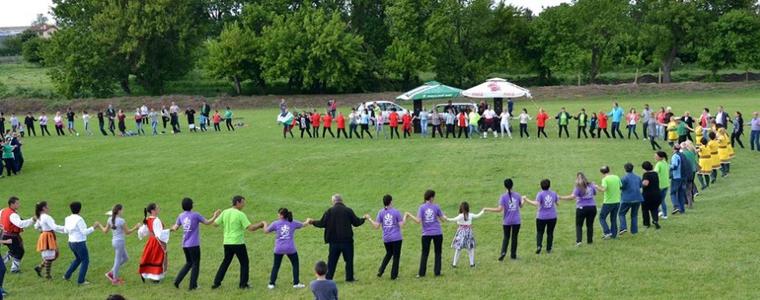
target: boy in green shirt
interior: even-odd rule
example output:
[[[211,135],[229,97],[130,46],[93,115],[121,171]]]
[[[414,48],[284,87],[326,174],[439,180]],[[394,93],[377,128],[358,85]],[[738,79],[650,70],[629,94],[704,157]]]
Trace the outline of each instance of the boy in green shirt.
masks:
[[[661,199],[662,199],[660,215],[663,219],[667,220],[667,205],[665,200],[670,186],[670,167],[667,161],[667,154],[663,151],[657,151],[655,155],[656,164],[654,170],[658,173],[659,186],[661,193]]]
[[[604,234],[603,238],[607,239],[611,238],[615,239],[618,233],[617,222],[618,209],[620,204],[622,183],[620,178],[616,175],[609,174],[610,170],[608,166],[603,166],[600,170],[603,176],[601,185],[597,188],[604,193],[604,200],[599,219]],[[608,215],[611,223],[611,229],[607,223],[607,219]]]
[[[239,288],[244,289],[249,288],[248,280],[249,276],[249,261],[244,236],[245,231],[255,231],[261,228],[266,228],[266,222],[262,221],[253,225],[242,210],[245,205],[245,198],[238,195],[232,198],[232,207],[224,210],[214,222],[214,226],[221,226],[223,230],[224,258],[216,274],[212,288],[215,289],[219,287],[232,260],[233,256],[237,256],[240,266],[240,277]]]
[[[224,117],[228,131],[235,131],[232,121],[233,114],[230,108],[231,107],[226,107],[226,109],[224,113]]]

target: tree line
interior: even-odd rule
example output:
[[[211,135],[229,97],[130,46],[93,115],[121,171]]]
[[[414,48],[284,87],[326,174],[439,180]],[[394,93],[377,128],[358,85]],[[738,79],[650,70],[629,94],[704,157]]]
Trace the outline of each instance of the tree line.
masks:
[[[167,82],[180,78],[194,68],[202,68],[213,77],[229,80],[237,93],[241,93],[245,84],[264,89],[279,84],[298,92],[354,92],[410,88],[419,83],[420,74],[433,74],[438,81],[461,87],[473,85],[494,74],[535,74],[540,85],[556,83],[558,74],[573,74],[580,81],[595,83],[602,72],[627,68],[643,71],[660,70],[664,84],[670,82],[673,69],[678,62],[698,64],[714,74],[723,69],[736,68],[747,70],[760,68],[760,18],[758,4],[751,0],[580,0],[547,8],[537,15],[527,9],[489,0],[166,0],[146,1],[54,0],[53,14],[59,30],[49,41],[39,42],[25,54],[47,67],[58,92],[67,97],[111,97],[119,88],[129,95],[134,83],[153,94],[161,94]]]

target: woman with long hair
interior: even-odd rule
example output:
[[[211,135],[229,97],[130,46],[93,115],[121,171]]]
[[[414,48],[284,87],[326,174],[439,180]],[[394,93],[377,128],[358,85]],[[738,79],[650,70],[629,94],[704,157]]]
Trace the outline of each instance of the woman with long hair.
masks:
[[[45,278],[49,280],[52,279],[51,272],[52,263],[56,260],[59,254],[57,240],[55,232],[64,233],[65,231],[64,227],[56,224],[54,220],[49,214],[49,209],[46,201],[43,201],[36,204],[35,209],[35,215],[37,219],[35,226],[36,229],[42,231],[37,242],[36,250],[41,253],[42,261],[40,265],[33,267],[39,277],[42,277],[42,269],[44,269],[46,274]]]
[[[572,194],[560,197],[561,200],[576,200],[576,246],[582,245],[582,236],[584,222],[586,226],[587,244],[593,244],[593,225],[597,212],[596,204],[594,199],[597,191],[596,186],[588,180],[584,173],[578,172],[576,176],[575,185]]]
[[[169,229],[164,229],[164,225],[158,217],[160,210],[158,206],[154,203],[150,203],[144,210],[144,218],[143,223],[138,232],[138,238],[149,237],[145,245],[139,266],[139,272],[143,281],[147,279],[158,282],[164,278],[167,267],[167,245],[169,238]]]
[[[128,260],[128,255],[125,246],[125,236],[130,234],[135,231],[140,227],[141,223],[138,223],[131,228],[127,227],[126,223],[122,216],[123,206],[120,204],[115,204],[110,213],[110,215],[105,226],[100,226],[101,231],[104,233],[112,232],[112,246],[114,249],[114,261],[112,269],[107,273],[105,275],[113,285],[123,284],[124,280],[119,275],[119,270]]]
[[[302,223],[294,220],[292,212],[285,208],[278,209],[278,219],[270,224],[265,231],[265,233],[275,233],[276,239],[274,249],[274,261],[270,276],[270,280],[268,286],[269,289],[274,289],[280,267],[284,256],[287,256],[291,263],[293,276],[293,288],[298,289],[306,287],[300,282],[299,273],[299,259],[294,240],[294,236],[297,229],[300,229],[309,224],[311,220],[309,218]]]
[[[514,183],[511,178],[504,179],[504,186],[506,191],[500,198],[498,208],[484,208],[483,211],[503,213],[503,239],[501,249],[501,253],[498,259],[499,261],[503,261],[507,253],[507,247],[511,240],[510,258],[514,260],[517,259],[517,248],[518,236],[521,224],[520,211],[524,203],[522,197],[519,193],[512,191]]]

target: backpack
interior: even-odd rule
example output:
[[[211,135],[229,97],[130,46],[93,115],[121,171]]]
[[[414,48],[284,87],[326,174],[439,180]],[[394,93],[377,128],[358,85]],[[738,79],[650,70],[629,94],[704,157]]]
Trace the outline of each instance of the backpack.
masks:
[[[693,167],[693,166],[688,159],[683,153],[679,152],[678,151],[678,155],[680,159],[680,174],[682,179],[690,178],[694,175],[693,174],[695,171]]]

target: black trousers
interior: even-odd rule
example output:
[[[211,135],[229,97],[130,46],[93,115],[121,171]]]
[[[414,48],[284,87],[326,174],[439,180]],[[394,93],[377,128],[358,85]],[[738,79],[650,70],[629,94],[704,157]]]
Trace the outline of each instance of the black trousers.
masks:
[[[661,204],[661,200],[658,194],[655,199],[645,198],[645,200],[642,204],[642,224],[647,227],[651,224],[658,224],[659,218],[658,214],[658,210]]]
[[[740,138],[743,133],[744,132],[732,132],[731,137],[731,144],[733,148],[735,144],[737,141],[741,148],[745,148],[744,147],[743,143]]]
[[[214,281],[214,286],[220,286],[231,263],[234,255],[236,256],[240,264],[240,276],[239,287],[243,288],[248,286],[249,272],[249,260],[246,245],[244,244],[229,245],[225,244],[224,247],[224,258],[216,274]]]
[[[358,125],[354,124],[350,124],[349,127],[349,138],[353,138],[355,134],[356,138],[359,138],[360,136],[360,135],[357,129]]]
[[[213,124],[214,130],[215,131],[221,131],[220,129],[220,125],[219,123],[215,123]],[[311,134],[308,135],[311,136]]]
[[[107,133],[104,126],[104,123],[100,122],[99,123],[99,129],[101,133],[105,136],[107,136]]]
[[[542,248],[543,236],[545,232],[547,236],[547,245],[546,249],[550,252],[552,250],[553,242],[553,237],[554,231],[557,221],[556,217],[555,219],[551,219],[547,220],[536,219],[537,237],[536,235],[537,241],[537,248]]]
[[[597,131],[597,138],[602,138],[601,134],[603,131],[608,139],[611,138],[609,132],[608,133],[607,128],[598,128]]]
[[[391,126],[390,129],[390,135],[391,139],[393,139],[394,133],[399,140],[400,138],[399,132],[398,130],[398,126]]]
[[[35,128],[33,124],[26,124],[27,129],[28,131],[28,135],[31,136],[36,136],[36,133]]]
[[[544,129],[546,128],[542,127],[537,127],[537,137],[538,139],[539,137],[540,139],[542,132],[545,138],[549,138],[548,137]]]
[[[4,158],[6,159],[2,159],[4,164],[5,164],[5,168],[7,172],[7,176],[11,176],[11,173],[13,173],[13,175],[16,175],[16,170],[15,166],[16,164],[14,159],[12,158]],[[2,171],[3,170],[0,170],[0,174]]]
[[[167,122],[168,124],[170,120],[170,118],[163,116],[162,115],[162,119],[163,129],[165,130],[167,126]]]
[[[194,289],[198,287],[197,282],[199,274],[200,263],[201,255],[201,251],[200,246],[191,247],[183,248],[184,256],[185,254],[186,261],[185,265],[181,268],[175,280],[175,286],[179,286],[182,281],[189,271],[191,271],[189,289]]]
[[[335,270],[337,266],[338,260],[342,254],[345,265],[346,279],[347,283],[348,282],[354,281],[354,268],[353,264],[354,252],[354,247],[353,242],[346,242],[342,243],[329,243],[329,250],[327,267],[328,267],[326,278],[330,280],[334,279]]]
[[[329,132],[331,136],[331,137],[335,138],[335,136],[331,128],[332,127],[323,127],[322,136],[324,139],[326,136],[326,132]]]
[[[293,285],[296,285],[300,283],[299,274],[299,263],[298,252],[291,254],[286,254],[292,266],[293,280]],[[279,271],[285,254],[278,254],[274,253],[274,261],[272,271],[271,271],[269,284],[274,285],[276,282]]]
[[[521,122],[520,127],[520,136],[522,139],[523,135],[524,134],[526,135],[524,136],[530,137],[530,136],[527,129],[527,124],[522,124]]]
[[[580,138],[581,134],[582,132],[584,137],[584,138],[588,138],[588,136],[586,130],[586,126],[578,126],[577,129],[577,138]],[[592,135],[593,137],[593,132]]]
[[[647,137],[648,135],[648,123],[649,122],[646,121],[642,122],[642,135],[643,137]]]
[[[108,128],[112,135],[115,135],[115,124],[113,119],[111,118],[109,118],[109,123]],[[166,127],[165,125],[164,127]]]
[[[340,138],[341,134],[342,133],[344,137],[344,138],[348,139],[348,136],[346,131],[345,128],[338,128],[337,131],[337,138]]]
[[[421,239],[422,245],[422,249],[419,270],[418,274],[421,278],[426,275],[427,265],[427,261],[429,256],[430,250],[430,245],[432,241],[434,248],[434,275],[439,276],[441,273],[441,265],[442,247],[443,235],[436,235],[434,236],[422,236]]]
[[[3,240],[11,239],[11,244],[7,244],[8,249],[9,249],[8,253],[10,256],[20,260],[24,257],[25,251],[23,245],[23,241],[20,235],[5,235],[5,233],[2,237]]]
[[[456,136],[454,129],[454,125],[452,124],[446,124],[446,138],[448,138],[450,133],[453,137],[457,137]]]
[[[566,137],[569,138],[568,126],[566,125],[559,125],[559,131],[558,136],[561,138],[563,130],[564,130]]]
[[[58,136],[65,136],[65,132],[64,132],[62,124],[61,126],[56,125],[55,127],[57,135]]]
[[[47,125],[40,125],[41,135],[44,136],[45,136],[46,133],[48,136],[52,136],[51,135],[47,127]]]
[[[313,135],[311,136],[314,138],[318,138],[319,136],[319,127],[317,126],[312,126]]]
[[[235,129],[232,123],[232,119],[231,119],[227,118],[229,119],[225,119],[226,125],[227,130],[229,131],[232,130],[230,131],[235,131]]]
[[[441,129],[441,125],[432,125],[432,137],[435,138],[435,134],[437,130],[438,132],[440,137],[443,137],[443,134]]]
[[[650,146],[651,144],[653,150],[660,150],[661,148],[661,147],[656,141],[656,136],[650,136],[649,138],[650,142]]]
[[[596,216],[597,212],[596,206],[587,206],[580,208],[576,208],[576,243],[582,243],[582,227],[585,222],[587,233],[587,243],[590,244],[593,242],[593,232],[594,220]]]
[[[363,140],[365,131],[369,136],[369,138],[373,138],[373,137],[369,130],[369,125],[367,124],[361,124],[361,137]],[[398,134],[397,127],[396,129],[396,134]],[[392,130],[391,132],[393,132]]]
[[[501,251],[501,255],[505,256],[507,252],[507,247],[511,241],[510,252],[510,259],[516,259],[517,255],[518,237],[521,224],[516,224],[514,225],[503,225],[503,237]]]
[[[180,128],[177,114],[175,113],[171,113],[170,116],[170,122],[174,133],[178,133],[180,132]]]
[[[395,279],[398,277],[400,257],[401,253],[402,242],[400,239],[399,241],[389,242],[384,243],[385,248],[386,252],[378,271],[378,276],[382,276],[388,264],[392,260],[393,261],[391,269],[391,279]]]
[[[459,129],[457,138],[461,138],[463,132],[464,132],[465,138],[469,138],[469,129],[470,128],[466,127],[459,126]]]

